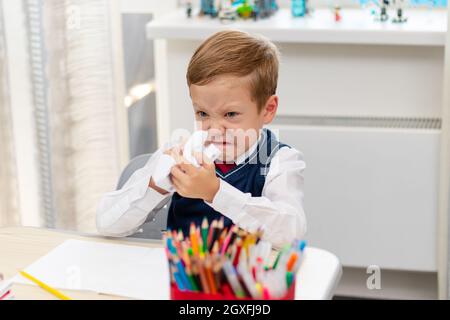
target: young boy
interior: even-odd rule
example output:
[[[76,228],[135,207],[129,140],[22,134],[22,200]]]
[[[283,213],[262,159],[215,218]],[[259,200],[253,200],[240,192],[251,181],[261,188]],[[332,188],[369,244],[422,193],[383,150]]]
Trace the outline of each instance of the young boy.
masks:
[[[221,150],[222,156],[214,163],[200,154],[194,154],[200,164],[200,168],[193,166],[184,158],[180,147],[158,150],[143,168],[135,172],[122,189],[104,195],[98,207],[97,222],[99,232],[104,235],[121,237],[134,234],[147,219],[150,213],[155,213],[171,199],[167,227],[173,230],[181,229],[186,234],[192,221],[199,225],[205,216],[211,221],[224,216],[225,225],[235,224],[249,231],[264,230],[264,238],[277,247],[303,237],[306,231],[306,220],[303,208],[303,173],[305,166],[302,153],[278,141],[272,131],[262,128],[274,119],[278,106],[276,93],[278,77],[279,55],[277,48],[268,40],[237,31],[223,31],[212,36],[197,49],[190,62],[187,73],[187,79],[198,129],[209,132],[206,145],[213,144]],[[176,192],[172,193],[157,186],[152,178],[159,158],[164,153],[172,156],[178,164],[172,168],[170,178]]]

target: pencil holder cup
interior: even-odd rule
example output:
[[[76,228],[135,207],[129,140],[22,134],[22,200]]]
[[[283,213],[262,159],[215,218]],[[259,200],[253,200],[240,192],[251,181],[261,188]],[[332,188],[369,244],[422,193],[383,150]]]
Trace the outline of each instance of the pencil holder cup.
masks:
[[[240,300],[244,301],[249,300],[257,300],[248,297],[244,298],[239,298],[234,295],[231,289],[228,285],[222,285],[221,292],[214,294],[208,294],[201,292],[187,291],[183,291],[179,289],[176,285],[172,284],[170,290],[171,300]],[[277,299],[270,299],[273,300],[295,300],[295,289],[296,285],[295,280],[289,288],[285,296],[281,298]]]

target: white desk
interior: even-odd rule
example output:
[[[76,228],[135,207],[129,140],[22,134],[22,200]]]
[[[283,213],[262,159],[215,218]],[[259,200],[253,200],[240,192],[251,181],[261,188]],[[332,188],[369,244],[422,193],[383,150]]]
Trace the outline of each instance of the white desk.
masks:
[[[69,239],[116,243],[148,247],[158,247],[162,245],[161,241],[134,239],[107,239],[102,237],[90,235],[81,235],[66,232],[31,228],[2,228],[0,232],[0,270],[8,279],[16,275],[18,270],[23,269],[60,244]],[[299,282],[296,289],[296,299],[330,299],[340,279],[342,271],[339,261],[335,256],[325,251],[314,248],[306,248],[305,257],[298,276]],[[36,287],[15,284],[12,289],[16,299],[54,299],[54,297],[41,289]],[[122,298],[106,295],[99,295],[94,293],[70,291],[63,292],[75,299],[120,299]],[[168,299],[168,296],[161,296],[160,299]],[[159,292],[158,288],[154,290]]]

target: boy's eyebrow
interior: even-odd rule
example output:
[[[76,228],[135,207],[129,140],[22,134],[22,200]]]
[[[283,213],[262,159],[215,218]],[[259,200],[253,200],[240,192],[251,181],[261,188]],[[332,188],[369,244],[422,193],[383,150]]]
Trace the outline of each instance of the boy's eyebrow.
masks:
[[[193,107],[197,109],[205,109],[201,106],[200,106],[197,104],[193,102]]]
[[[227,112],[234,111],[232,112],[240,111],[242,110],[232,110],[235,109],[239,109],[243,108],[239,105],[237,104],[228,104],[230,105],[226,105],[219,107],[217,111],[220,112]],[[208,109],[201,106],[200,106],[194,102],[192,104],[195,109],[200,110],[205,110]]]
[[[232,104],[228,105],[227,105],[221,108],[220,108],[219,112],[240,112],[242,111],[242,107],[238,105]]]
[[[235,108],[239,108],[243,107],[237,104],[229,104],[231,105],[227,105],[223,107],[223,110],[226,110]]]

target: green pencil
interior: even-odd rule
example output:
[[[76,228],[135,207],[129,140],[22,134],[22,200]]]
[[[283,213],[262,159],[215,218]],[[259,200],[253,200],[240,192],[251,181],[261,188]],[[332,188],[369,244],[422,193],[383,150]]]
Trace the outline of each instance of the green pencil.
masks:
[[[201,231],[203,243],[203,251],[205,254],[208,250],[208,235],[209,227],[207,218],[205,217],[203,220],[201,228]]]
[[[284,249],[280,250],[273,265],[272,269],[276,269],[277,266],[280,259],[281,255],[287,251],[288,249],[289,251],[290,245],[286,244],[283,248]]]

